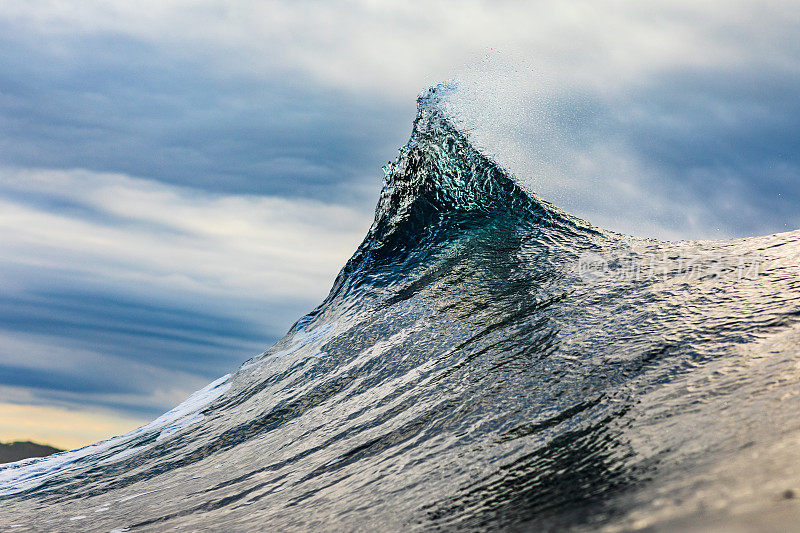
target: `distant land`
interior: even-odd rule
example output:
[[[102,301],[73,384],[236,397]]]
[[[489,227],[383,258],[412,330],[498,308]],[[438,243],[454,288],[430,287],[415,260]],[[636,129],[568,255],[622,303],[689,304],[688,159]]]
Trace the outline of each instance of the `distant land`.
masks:
[[[24,459],[34,457],[44,457],[62,451],[64,451],[57,448],[28,441],[23,442],[0,443],[0,464],[18,461]]]

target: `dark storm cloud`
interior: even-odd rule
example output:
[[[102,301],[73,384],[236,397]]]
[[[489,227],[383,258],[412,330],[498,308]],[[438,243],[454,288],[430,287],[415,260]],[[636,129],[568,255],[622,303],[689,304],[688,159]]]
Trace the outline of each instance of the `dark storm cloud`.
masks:
[[[151,300],[141,301],[108,294],[91,295],[84,292],[39,292],[34,290],[21,296],[0,296],[0,322],[3,328],[30,334],[51,336],[77,340],[100,353],[135,360],[172,370],[185,369],[189,360],[193,371],[202,374],[222,373],[230,368],[232,361],[241,361],[254,354],[276,338],[264,333],[262,325],[229,316],[213,309],[201,310],[188,308],[190,301],[180,305],[158,305]],[[197,305],[210,305],[210,302],[193,302]],[[170,353],[173,357],[165,359],[163,353]],[[254,307],[254,302],[244,302]]]
[[[117,172],[184,185],[227,192],[316,197],[352,201],[353,190],[368,184],[374,189],[381,161],[390,158],[407,133],[409,118],[376,97],[372,99],[358,98],[310,83],[297,73],[261,80],[214,74],[206,57],[191,57],[186,50],[169,52],[145,42],[118,35],[99,34],[64,36],[23,35],[7,24],[0,29],[0,127],[5,132],[0,141],[0,157],[5,165],[59,168],[83,168],[96,171]],[[405,113],[414,109],[411,101]]]
[[[139,416],[155,416],[165,409],[163,405],[142,401],[141,396],[156,393],[177,376],[182,380],[202,384],[210,376],[222,375],[275,341],[255,318],[258,311],[265,312],[256,302],[239,302],[241,315],[252,314],[251,320],[229,315],[223,310],[213,309],[213,302],[199,301],[193,304],[206,310],[193,309],[192,302],[183,302],[174,305],[156,304],[149,298],[139,301],[110,293],[93,295],[84,291],[40,293],[34,291],[12,297],[0,296],[0,322],[4,336],[12,331],[12,338],[34,339],[36,349],[50,344],[66,351],[67,360],[51,361],[45,366],[35,363],[49,355],[30,348],[26,354],[26,343],[12,345],[17,353],[4,355],[4,361],[13,357],[14,363],[0,362],[0,385],[33,390],[39,401],[69,405],[89,404],[118,409]]]

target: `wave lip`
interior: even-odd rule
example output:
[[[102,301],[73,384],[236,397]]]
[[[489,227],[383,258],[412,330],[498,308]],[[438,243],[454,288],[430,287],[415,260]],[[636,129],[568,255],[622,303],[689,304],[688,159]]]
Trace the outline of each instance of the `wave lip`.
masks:
[[[466,135],[457,129],[443,109],[441,98],[454,88],[450,85],[443,84],[431,88],[417,98],[417,113],[409,141],[400,151],[398,158],[384,167],[384,185],[376,208],[375,219],[364,240],[337,278],[328,300],[352,289],[363,282],[381,285],[395,278],[394,272],[403,277],[414,276],[408,272],[430,260],[433,253],[449,246],[461,235],[480,226],[487,228],[492,225],[500,231],[524,225],[549,233],[552,240],[585,240],[587,236],[599,237],[603,233],[588,223],[570,215],[551,204],[523,190],[508,172],[472,145]]]

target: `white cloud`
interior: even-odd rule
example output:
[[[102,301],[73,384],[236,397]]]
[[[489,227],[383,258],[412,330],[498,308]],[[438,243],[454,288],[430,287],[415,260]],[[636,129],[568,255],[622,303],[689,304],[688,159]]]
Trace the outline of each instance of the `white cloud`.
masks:
[[[352,91],[377,91],[405,102],[426,85],[451,77],[455,71],[494,50],[529,57],[544,76],[573,84],[618,88],[652,72],[670,68],[769,63],[796,70],[798,52],[790,44],[800,19],[797,2],[710,1],[697,3],[688,0],[647,2],[627,1],[526,2],[498,1],[454,2],[443,0],[413,2],[353,1],[259,1],[249,0],[154,1],[60,2],[39,0],[5,6],[4,18],[36,29],[40,33],[73,35],[111,32],[146,40],[185,53],[216,60],[218,71],[235,70],[271,77],[279,70],[303,71],[319,82]]]
[[[638,90],[666,72],[765,72],[800,77],[800,49],[794,44],[800,21],[800,2],[783,0],[766,4],[752,0],[694,2],[689,0],[540,2],[427,0],[423,2],[347,1],[296,1],[212,0],[131,2],[127,0],[60,2],[52,0],[37,0],[5,6],[0,19],[56,49],[91,35],[129,38],[149,44],[165,56],[186,58],[212,78],[237,77],[271,83],[314,84],[389,106],[410,106],[420,89],[455,76],[463,81],[461,95],[455,106],[480,143],[542,195],[590,220],[623,231],[648,226],[647,234],[662,237],[705,237],[747,233],[761,227],[756,222],[719,220],[730,215],[701,214],[702,205],[685,205],[687,201],[656,192],[651,183],[676,178],[657,171],[642,155],[611,138],[573,142],[572,124],[564,125],[556,107],[582,109],[587,99],[609,108],[616,118],[644,114],[639,121],[676,119],[670,110],[620,108]],[[272,273],[267,267],[260,278],[271,285],[275,280],[298,281],[298,276]],[[581,124],[597,136],[618,134],[603,124]],[[312,268],[284,243],[274,252],[285,251],[304,268]],[[215,214],[227,207],[238,210],[241,199],[216,203]],[[685,135],[692,135],[700,122],[694,120]],[[781,221],[763,225],[763,231],[772,231]],[[690,100],[683,105],[716,105]],[[673,218],[671,214],[683,206],[686,212]],[[231,221],[215,220],[219,229]],[[313,116],[291,120],[313,121]]]
[[[60,171],[0,168],[0,262],[82,273],[173,291],[177,289],[208,294],[240,295],[252,298],[317,301],[324,297],[338,271],[357,246],[371,221],[351,209],[316,201],[208,193],[115,174],[102,174],[79,170]],[[53,205],[77,206],[81,209],[54,209]]]

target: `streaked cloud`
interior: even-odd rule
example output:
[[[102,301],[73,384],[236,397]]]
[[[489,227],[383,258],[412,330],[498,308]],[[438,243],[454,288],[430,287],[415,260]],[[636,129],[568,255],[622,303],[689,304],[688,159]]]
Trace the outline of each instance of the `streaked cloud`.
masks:
[[[224,2],[210,0],[134,3],[123,0],[73,2],[69,6],[48,0],[6,6],[4,18],[27,31],[52,39],[103,34],[144,41],[175,54],[192,56],[213,63],[216,72],[253,74],[272,80],[276,71],[305,73],[321,84],[360,93],[378,91],[405,101],[419,91],[421,83],[436,83],[492,49],[513,52],[535,60],[546,77],[602,84],[606,88],[617,87],[655,73],[676,68],[765,65],[795,70],[798,51],[789,45],[800,19],[794,0],[759,3],[751,0],[694,2],[686,0],[648,2],[624,1],[527,2],[509,1],[447,1],[386,2],[373,0],[303,2],[239,0]]]
[[[96,404],[145,416],[156,414],[207,381],[209,375],[221,374],[266,348],[300,316],[314,307],[326,294],[336,273],[365,233],[369,222],[350,208],[308,200],[212,193],[119,175],[72,171],[0,169],[0,279],[5,289],[0,296],[0,378],[6,400],[53,402],[66,405]]]
[[[397,109],[313,84],[302,72],[270,80],[216,72],[207,58],[161,49],[156,44],[121,35],[110,35],[100,28],[97,33],[50,35],[27,31],[0,17],[0,129],[7,133],[0,138],[2,164],[22,167],[83,168],[99,172],[114,172],[215,191],[334,199],[339,203],[358,204],[375,195],[379,187],[380,165],[404,140],[413,111],[413,98],[408,101],[402,121]]]

